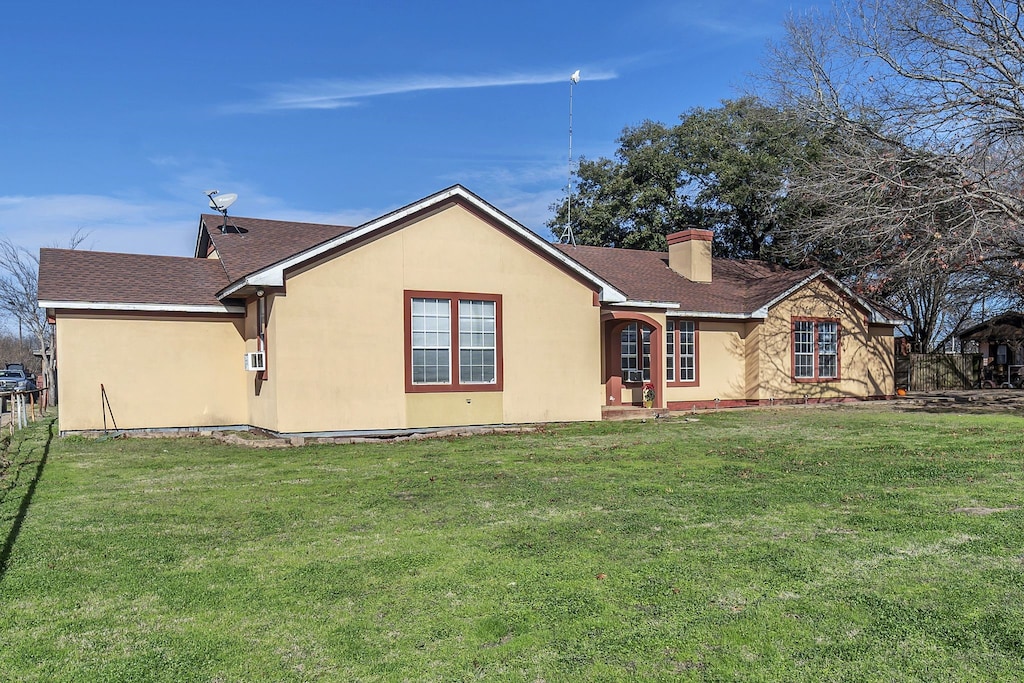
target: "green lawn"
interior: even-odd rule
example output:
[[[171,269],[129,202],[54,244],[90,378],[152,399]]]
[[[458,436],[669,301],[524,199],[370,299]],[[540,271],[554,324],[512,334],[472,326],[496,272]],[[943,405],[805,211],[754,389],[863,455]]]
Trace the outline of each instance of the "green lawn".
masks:
[[[1011,681],[1024,674],[1024,509],[1024,421],[1020,417],[900,414],[884,406],[722,412],[669,420],[553,426],[531,433],[401,443],[306,447],[272,452],[225,446],[207,439],[98,440],[54,437],[58,425],[42,423],[14,436],[0,490],[0,680],[39,681],[687,681]]]

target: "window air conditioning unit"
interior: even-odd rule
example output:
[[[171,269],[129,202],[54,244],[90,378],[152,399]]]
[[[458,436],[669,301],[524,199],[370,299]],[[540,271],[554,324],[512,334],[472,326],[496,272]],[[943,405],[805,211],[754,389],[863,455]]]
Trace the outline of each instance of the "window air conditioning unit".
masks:
[[[261,371],[266,370],[265,353],[261,351],[255,352],[248,352],[244,354],[245,371]]]
[[[624,381],[631,383],[638,383],[643,381],[642,371],[634,370],[630,370],[625,372],[626,377]]]

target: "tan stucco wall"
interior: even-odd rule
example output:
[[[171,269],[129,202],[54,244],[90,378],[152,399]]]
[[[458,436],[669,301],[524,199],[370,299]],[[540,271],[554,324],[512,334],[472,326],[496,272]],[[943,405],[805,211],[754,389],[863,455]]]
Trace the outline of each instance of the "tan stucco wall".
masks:
[[[724,400],[740,400],[746,397],[746,325],[740,321],[697,320],[699,386],[666,387],[666,400],[670,402]]]
[[[273,431],[277,431],[278,419],[278,407],[277,390],[280,382],[263,381],[262,373],[250,372],[246,376],[245,387],[249,424]],[[245,335],[245,352],[253,352],[259,350],[257,334],[257,299],[251,299],[246,306]],[[277,298],[271,293],[266,296],[267,335],[273,336],[273,330],[277,320],[271,314]],[[272,345],[265,348],[268,373],[276,370],[277,354],[277,345]]]
[[[801,398],[805,396],[812,399],[862,398],[894,395],[893,328],[886,326],[877,326],[868,324],[866,312],[826,282],[818,280],[804,287],[771,309],[762,329],[757,350],[757,386],[752,388],[756,398]],[[840,323],[840,379],[836,381],[796,382],[792,380],[792,357],[791,322],[794,317],[804,317],[838,319]]]
[[[667,387],[665,395],[668,402],[707,401],[718,398],[724,401],[764,401],[770,399],[832,399],[892,396],[894,391],[893,327],[870,325],[866,320],[866,312],[825,282],[819,280],[811,283],[772,308],[765,321],[699,321],[699,387]],[[838,319],[841,325],[840,348],[840,380],[823,382],[794,382],[792,378],[791,320],[795,317]]]
[[[496,424],[504,422],[503,413],[503,392],[451,392],[436,394],[410,394],[406,396],[407,427],[427,427],[443,425],[469,425]]]
[[[61,431],[93,430],[104,427],[100,385],[104,386],[118,428],[191,427],[239,425],[249,423],[243,386],[246,377],[243,364],[242,318],[182,317],[163,319],[141,315],[94,315],[69,312],[57,312],[57,349],[60,397],[59,418]],[[108,414],[107,428],[114,427]]]
[[[285,294],[274,296],[268,329],[269,377],[257,399],[249,382],[249,403],[255,407],[273,396],[277,404],[275,424],[259,424],[284,433],[543,421],[600,419],[600,309],[594,306],[592,290],[460,206],[451,206],[359,247],[287,276]],[[502,294],[504,391],[406,394],[404,360],[404,290]]]

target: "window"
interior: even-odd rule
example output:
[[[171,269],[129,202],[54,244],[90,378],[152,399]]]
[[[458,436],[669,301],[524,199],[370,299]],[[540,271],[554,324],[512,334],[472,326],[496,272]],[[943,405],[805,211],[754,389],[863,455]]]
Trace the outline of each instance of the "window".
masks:
[[[830,380],[839,378],[839,365],[838,322],[833,320],[814,320],[801,319],[793,321],[793,374],[796,381]]]
[[[651,328],[644,328],[636,323],[629,323],[620,334],[620,366],[623,382],[649,382],[651,378]]]
[[[680,320],[668,320],[666,326],[666,379],[669,384],[697,383],[697,362],[696,323],[692,321]]]
[[[496,381],[496,305],[494,301],[482,300],[459,300],[459,336],[460,378],[462,383],[492,383]]]
[[[493,391],[502,389],[501,328],[501,296],[494,295],[430,292],[406,292],[406,391],[413,392],[455,391]]]
[[[414,384],[449,384],[451,379],[450,369],[451,347],[450,300],[435,298],[412,298],[412,380]]]

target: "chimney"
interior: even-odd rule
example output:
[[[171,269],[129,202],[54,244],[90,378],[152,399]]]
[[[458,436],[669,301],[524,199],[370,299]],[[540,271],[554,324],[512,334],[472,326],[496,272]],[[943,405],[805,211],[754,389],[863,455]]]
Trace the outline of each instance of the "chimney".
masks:
[[[669,267],[679,274],[694,282],[712,282],[712,246],[713,232],[709,230],[690,228],[685,230],[667,235],[669,255]]]

